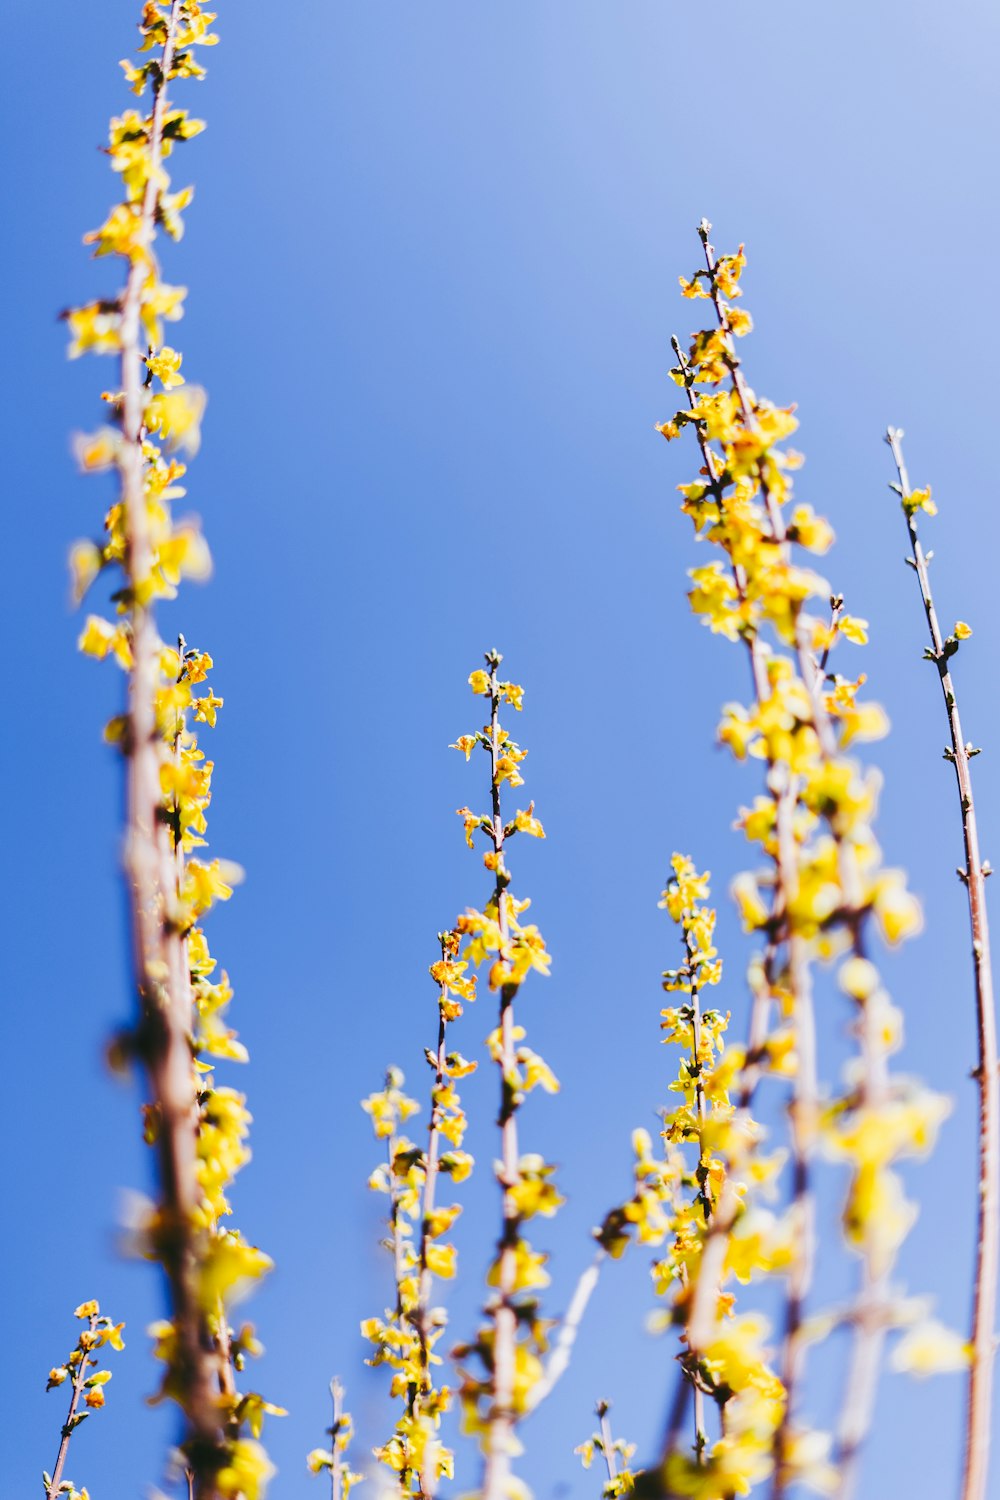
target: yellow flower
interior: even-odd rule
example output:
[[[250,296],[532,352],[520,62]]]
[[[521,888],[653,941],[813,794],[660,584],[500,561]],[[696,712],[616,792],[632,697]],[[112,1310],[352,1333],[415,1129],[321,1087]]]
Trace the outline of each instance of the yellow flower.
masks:
[[[220,1494],[228,1500],[263,1500],[267,1484],[275,1471],[263,1447],[253,1439],[242,1439],[232,1444],[228,1456],[228,1461],[216,1476],[216,1484]]]
[[[101,472],[112,467],[116,463],[121,445],[121,435],[115,428],[103,427],[91,434],[76,434],[73,441],[74,456],[82,471],[90,473]]]
[[[929,487],[912,491],[902,498],[902,504],[905,512],[911,516],[921,509],[925,511],[928,515],[933,516],[937,514],[937,507],[931,497],[931,488]]]
[[[952,633],[955,638],[959,640],[965,640],[972,636],[973,632],[970,626],[965,621],[958,621],[955,625]]]
[[[116,354],[120,349],[120,315],[116,303],[94,302],[81,307],[68,310],[65,316],[73,340],[68,351],[69,358],[75,359],[85,352]]]
[[[891,1363],[894,1370],[924,1377],[934,1374],[962,1371],[969,1366],[972,1352],[968,1343],[957,1333],[935,1320],[929,1319],[918,1324],[906,1334],[893,1351]]]
[[[104,555],[102,549],[91,541],[78,541],[71,547],[69,561],[72,586],[73,603],[80,603],[104,564]]]
[[[182,448],[192,455],[197,454],[201,438],[201,423],[207,399],[204,389],[199,386],[185,386],[183,390],[156,393],[146,404],[145,419],[148,430],[161,436],[169,452]]]
[[[527,811],[517,811],[514,821],[514,825],[518,831],[539,838],[545,838],[544,830],[540,821],[533,816],[534,804],[532,800]]]
[[[86,654],[102,660],[110,654],[114,655],[120,666],[125,670],[129,670],[133,663],[131,645],[127,631],[123,624],[116,626],[98,616],[90,615],[86,620],[84,629],[78,639],[78,649]]]
[[[863,645],[868,643],[868,620],[848,615],[842,615],[838,622],[840,634],[853,643]]]
[[[145,360],[147,368],[152,375],[159,378],[165,391],[185,383],[179,372],[183,357],[179,352],[168,346],[163,346],[158,353],[148,355]]]
[[[487,673],[481,669],[472,672],[468,678],[468,682],[474,694],[488,696],[490,693],[490,679]]]

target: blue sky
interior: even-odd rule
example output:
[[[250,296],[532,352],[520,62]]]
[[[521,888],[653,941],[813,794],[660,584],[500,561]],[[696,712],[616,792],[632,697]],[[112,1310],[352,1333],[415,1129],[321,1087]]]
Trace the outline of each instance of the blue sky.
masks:
[[[222,11],[208,80],[182,99],[210,128],[174,161],[198,192],[166,274],[191,288],[177,342],[211,402],[189,490],[217,560],[215,578],[164,619],[214,656],[225,707],[216,736],[212,847],[246,866],[248,880],[209,934],[238,989],[234,1017],[253,1059],[237,1078],[255,1114],[254,1157],[235,1194],[239,1222],[278,1262],[252,1312],[268,1351],[257,1382],[293,1414],[269,1429],[280,1498],[316,1494],[302,1458],[324,1433],[328,1376],[344,1376],[364,1448],[387,1430],[383,1380],[362,1370],[358,1319],[384,1308],[390,1285],[365,1179],[376,1152],[358,1104],[393,1060],[419,1081],[421,1047],[432,1038],[434,933],[486,893],[452,812],[480,788],[448,743],[476,722],[465,676],[494,644],[527,690],[520,734],[546,843],[513,849],[512,865],[554,953],[553,977],[525,989],[528,1036],[563,1079],[563,1094],[525,1109],[523,1139],[560,1162],[569,1206],[537,1239],[553,1250],[552,1311],[559,1311],[588,1252],[587,1230],[627,1187],[629,1131],[652,1120],[668,1075],[658,1039],[659,972],[674,959],[674,934],[655,905],[674,847],[713,869],[719,903],[744,856],[730,823],[754,783],[712,748],[719,703],[744,693],[743,662],[688,617],[683,572],[696,558],[674,491],[695,460],[652,430],[673,408],[668,336],[693,322],[676,282],[698,262],[694,224],[707,214],[722,248],[747,242],[750,380],[774,399],[800,403],[801,496],[830,516],[840,539],[825,571],[874,629],[866,667],[895,728],[876,756],[886,773],[879,836],[926,902],[926,932],[885,970],[910,1019],[903,1065],[956,1099],[936,1157],[912,1174],[925,1206],[899,1276],[963,1327],[970,1283],[974,1156],[973,1031],[957,818],[940,710],[880,435],[888,421],[906,427],[913,479],[933,483],[942,513],[933,530],[940,612],[976,628],[957,666],[967,731],[990,752],[998,743],[994,405],[988,347],[997,238],[995,89],[1000,23],[986,0],[905,3],[691,7],[654,0],[358,6],[245,0]],[[5,736],[6,1057],[5,1403],[11,1493],[27,1493],[54,1456],[63,1401],[43,1394],[44,1374],[72,1342],[72,1306],[94,1294],[129,1327],[105,1412],[76,1438],[69,1472],[99,1500],[140,1495],[158,1478],[170,1417],[143,1409],[154,1379],[142,1329],[161,1309],[153,1273],[116,1255],[122,1193],[149,1186],[133,1091],[108,1079],[103,1040],[130,1015],[118,857],[119,774],[99,735],[121,688],[113,672],[78,658],[64,572],[68,542],[96,528],[109,492],[74,475],[68,434],[97,425],[111,364],[65,361],[59,308],[117,287],[115,266],[89,264],[79,236],[100,221],[115,192],[99,147],[109,115],[130,102],[115,62],[129,51],[137,4],[10,1],[2,122],[7,210],[0,260],[7,299],[4,355],[11,711]],[[616,1427],[648,1448],[669,1392],[669,1352],[642,1332],[651,1297],[641,1254],[605,1278],[565,1383],[526,1432],[525,1474],[540,1497],[596,1494],[572,1457],[599,1395],[614,1399]],[[862,1494],[952,1492],[960,1385],[885,1377]],[[480,1170],[458,1240],[468,1283],[450,1302],[456,1339],[474,1327],[477,1275],[495,1231],[491,1076],[466,1088]],[[988,754],[976,763],[985,849],[997,861],[998,786]],[[741,1017],[744,946],[726,909],[727,1003]],[[836,1347],[820,1359],[811,1415],[826,1416],[840,1365]],[[820,1022],[834,1055],[845,1016],[830,992]],[[469,1053],[493,1022],[485,1005],[462,1023]],[[817,1301],[841,1289],[824,1269]]]

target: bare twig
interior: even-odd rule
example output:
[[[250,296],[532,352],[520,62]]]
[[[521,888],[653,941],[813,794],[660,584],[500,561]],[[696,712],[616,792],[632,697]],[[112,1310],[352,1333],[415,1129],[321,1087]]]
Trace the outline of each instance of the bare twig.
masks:
[[[567,1368],[583,1317],[600,1275],[601,1266],[607,1254],[600,1248],[591,1263],[580,1276],[566,1313],[553,1340],[551,1350],[543,1375],[533,1388],[528,1403],[528,1411],[533,1413],[548,1396]]]
[[[989,867],[981,859],[970,767],[974,747],[964,739],[949,659],[959,647],[956,637],[943,638],[930,587],[927,555],[923,551],[917,530],[917,507],[906,504],[912,491],[901,447],[903,432],[889,427],[886,436],[895,464],[911,550],[909,562],[916,573],[931,641],[928,657],[937,665],[949,726],[952,749],[946,755],[954,767],[960,804],[966,866],[959,872],[967,891],[972,939],[978,1055],[976,1078],[979,1094],[978,1226],[970,1341],[972,1350],[967,1393],[962,1500],[985,1500],[988,1480],[1000,1225],[1000,1078],[998,1074],[996,1019],[985,887]]]

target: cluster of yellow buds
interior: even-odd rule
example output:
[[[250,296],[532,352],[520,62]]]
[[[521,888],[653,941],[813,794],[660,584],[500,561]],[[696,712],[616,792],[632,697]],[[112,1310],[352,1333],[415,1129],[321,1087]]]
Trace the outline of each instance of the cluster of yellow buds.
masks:
[[[517,1117],[525,1098],[536,1086],[554,1094],[559,1082],[542,1058],[524,1043],[525,1029],[515,1020],[514,1003],[528,972],[549,973],[550,959],[538,926],[519,921],[530,902],[513,897],[505,854],[506,845],[518,832],[544,839],[544,828],[534,814],[534,803],[505,820],[501,803],[504,782],[514,789],[524,784],[519,768],[527,755],[499,722],[502,703],[521,712],[524,689],[499,677],[502,656],[493,650],[468,680],[474,694],[489,701],[489,721],[474,733],[461,735],[454,746],[468,757],[479,746],[489,759],[490,808],[480,815],[460,808],[469,847],[477,830],[486,836],[487,848],[482,861],[494,880],[491,897],[482,912],[471,908],[457,921],[456,930],[466,938],[462,959],[476,967],[488,961],[488,988],[499,996],[499,1022],[486,1041],[500,1077],[500,1155],[496,1170],[502,1198],[502,1222],[496,1255],[486,1280],[496,1290],[485,1306],[486,1319],[474,1339],[455,1350],[462,1367],[462,1396],[466,1428],[479,1436],[484,1456],[483,1492],[492,1499],[512,1492],[511,1460],[518,1450],[516,1428],[533,1403],[544,1373],[543,1358],[548,1349],[547,1324],[540,1314],[537,1292],[548,1284],[545,1254],[535,1251],[523,1234],[533,1217],[554,1215],[563,1200],[553,1180],[554,1167],[537,1153],[521,1153]],[[480,1368],[467,1367],[474,1356]]]
[[[43,1471],[43,1485],[47,1500],[89,1500],[87,1489],[77,1490],[73,1482],[63,1477],[70,1439],[72,1435],[89,1414],[105,1407],[105,1389],[112,1376],[111,1370],[99,1368],[101,1360],[96,1356],[101,1349],[120,1351],[124,1348],[122,1333],[124,1323],[115,1323],[111,1317],[101,1314],[97,1300],[90,1300],[78,1305],[73,1315],[86,1324],[66,1360],[49,1371],[46,1390],[58,1389],[69,1382],[70,1402],[67,1417],[62,1427],[60,1445],[52,1474]]]
[[[447,1326],[443,1308],[432,1306],[434,1278],[449,1280],[456,1275],[457,1251],[445,1238],[461,1213],[460,1204],[441,1205],[437,1197],[442,1174],[457,1184],[472,1172],[473,1159],[462,1149],[467,1122],[455,1081],[472,1074],[477,1065],[447,1047],[447,1027],[463,1014],[463,1003],[475,1000],[476,981],[459,957],[460,937],[453,929],[437,934],[441,954],[428,971],[438,990],[437,1048],[424,1051],[433,1075],[427,1144],[420,1148],[398,1129],[420,1109],[418,1103],[402,1092],[404,1077],[398,1068],[389,1068],[383,1090],[362,1101],[377,1138],[386,1142],[386,1158],[371,1175],[368,1186],[390,1198],[388,1247],[393,1255],[396,1301],[383,1318],[365,1319],[361,1328],[376,1350],[367,1363],[387,1366],[393,1371],[392,1394],[403,1402],[392,1438],[375,1451],[379,1460],[397,1475],[401,1492],[426,1498],[436,1493],[439,1479],[454,1476],[454,1454],[439,1438],[441,1417],[451,1407],[451,1388],[436,1384],[434,1370],[442,1361],[434,1351]]]

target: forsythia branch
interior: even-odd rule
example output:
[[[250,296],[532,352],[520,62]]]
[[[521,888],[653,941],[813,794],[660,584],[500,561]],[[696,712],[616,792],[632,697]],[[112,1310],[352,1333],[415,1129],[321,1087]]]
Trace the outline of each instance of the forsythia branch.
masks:
[[[991,867],[981,857],[970,764],[976,748],[964,738],[949,661],[972,631],[961,621],[947,638],[942,636],[931,589],[928,564],[918,533],[918,512],[936,513],[929,489],[912,490],[902,450],[903,431],[889,427],[886,437],[896,468],[898,482],[893,487],[900,498],[911,551],[909,560],[918,581],[931,643],[927,656],[937,665],[952,743],[946,756],[954,765],[962,822],[966,866],[959,873],[967,892],[971,928],[978,1054],[976,1076],[979,1095],[979,1154],[977,1188],[977,1241],[971,1325],[962,1500],[986,1500],[992,1417],[992,1394],[995,1353],[998,1262],[1000,1255],[1000,1074],[998,1070],[997,1028],[985,883]]]

